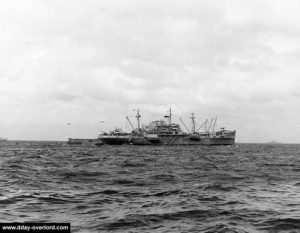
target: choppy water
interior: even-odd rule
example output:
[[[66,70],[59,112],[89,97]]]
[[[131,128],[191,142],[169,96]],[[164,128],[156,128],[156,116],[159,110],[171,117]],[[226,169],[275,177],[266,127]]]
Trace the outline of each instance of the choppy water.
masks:
[[[174,146],[105,146],[92,148],[69,146],[60,143],[32,142],[0,143],[0,222],[71,222],[72,232],[233,232],[300,232],[300,145],[268,145],[242,144],[230,147]]]

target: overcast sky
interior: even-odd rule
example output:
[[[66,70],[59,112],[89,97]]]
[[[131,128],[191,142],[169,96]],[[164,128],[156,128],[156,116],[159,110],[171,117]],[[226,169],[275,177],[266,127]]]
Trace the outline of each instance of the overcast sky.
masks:
[[[0,136],[10,139],[49,140],[65,140],[69,137],[96,138],[101,131],[112,129],[116,126],[129,130],[125,117],[127,115],[135,122],[133,109],[141,108],[143,124],[161,117],[172,107],[175,121],[182,117],[189,124],[189,114],[194,111],[198,126],[208,117],[218,116],[218,127],[225,126],[229,129],[237,129],[237,142],[267,142],[273,140],[284,142],[300,143],[300,1],[252,0],[217,0],[184,0],[180,1],[160,0],[105,1],[95,0],[12,0],[0,2]]]

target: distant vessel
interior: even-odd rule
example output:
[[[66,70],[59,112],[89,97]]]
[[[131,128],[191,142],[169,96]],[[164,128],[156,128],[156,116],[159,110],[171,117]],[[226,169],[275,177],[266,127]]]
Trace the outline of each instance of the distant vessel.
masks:
[[[129,139],[131,135],[130,133],[123,132],[122,129],[118,128],[116,128],[116,129],[108,133],[104,133],[99,136],[99,139],[105,144],[110,144],[114,145],[127,144],[129,143]]]
[[[271,141],[266,143],[267,144],[281,144],[281,143],[274,140]]]
[[[236,130],[227,130],[224,128],[215,131],[215,127],[217,119],[216,117],[205,121],[196,131],[195,124],[195,118],[193,113],[191,114],[192,126],[191,130],[188,129],[182,119],[180,119],[187,131],[186,133],[182,130],[179,124],[172,123],[172,110],[169,108],[169,114],[164,118],[168,118],[168,123],[163,120],[159,120],[153,121],[146,126],[140,127],[140,119],[141,115],[138,109],[136,117],[139,128],[135,129],[127,116],[126,118],[132,128],[132,133],[124,133],[121,129],[117,129],[108,133],[99,134],[99,139],[105,144],[122,144],[145,145],[233,145],[235,141]],[[203,128],[203,131],[199,131]]]

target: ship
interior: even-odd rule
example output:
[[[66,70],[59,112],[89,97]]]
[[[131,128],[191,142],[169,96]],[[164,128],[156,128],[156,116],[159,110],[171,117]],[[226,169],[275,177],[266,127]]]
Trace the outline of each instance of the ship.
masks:
[[[133,130],[129,133],[124,132],[120,129],[116,128],[115,130],[108,133],[99,134],[99,139],[105,144],[115,145],[118,144],[147,145],[209,145],[207,146],[216,145],[234,145],[235,142],[236,130],[226,130],[223,126],[220,130],[215,130],[217,117],[212,118],[203,122],[197,130],[194,113],[191,114],[192,128],[189,129],[181,118],[180,120],[186,131],[182,130],[180,124],[174,123],[172,121],[172,111],[170,107],[168,113],[170,114],[163,116],[169,120],[156,120],[149,123],[149,124],[142,127],[140,125],[140,120],[141,116],[138,108],[137,112],[137,116],[136,114],[138,128],[134,128],[128,116],[126,118]]]
[[[99,139],[105,144],[114,145],[129,144],[130,140],[129,140],[132,133],[122,132],[124,131],[120,128],[116,128],[115,130],[111,131],[108,133],[105,132],[99,136]]]

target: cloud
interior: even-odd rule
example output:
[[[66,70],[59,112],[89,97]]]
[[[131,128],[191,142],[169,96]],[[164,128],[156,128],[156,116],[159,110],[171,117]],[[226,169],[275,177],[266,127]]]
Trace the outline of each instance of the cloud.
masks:
[[[198,122],[210,116],[219,115],[221,124],[238,130],[238,141],[269,141],[273,139],[294,143],[300,132],[297,125],[299,95],[298,62],[300,47],[300,19],[298,15],[300,4],[296,1],[215,1],[139,1],[135,0],[121,1],[113,1],[79,0],[71,2],[61,1],[42,1],[30,0],[25,2],[14,0],[0,4],[0,28],[1,32],[0,45],[0,102],[3,112],[0,117],[0,131],[6,134],[0,136],[18,139],[66,139],[70,133],[70,127],[65,127],[65,122],[72,122],[78,137],[95,137],[99,130],[98,120],[105,119],[105,124],[100,126],[104,129],[109,129],[115,126],[124,126],[124,115],[132,115],[132,108],[141,107],[145,121],[164,115],[165,111],[171,106],[178,117],[191,112],[199,113]],[[32,130],[27,129],[31,127],[44,129],[37,134]],[[274,126],[281,126],[275,134]],[[288,123],[289,132],[283,128]],[[18,130],[12,128],[17,122]]]

